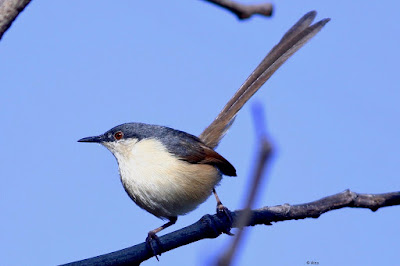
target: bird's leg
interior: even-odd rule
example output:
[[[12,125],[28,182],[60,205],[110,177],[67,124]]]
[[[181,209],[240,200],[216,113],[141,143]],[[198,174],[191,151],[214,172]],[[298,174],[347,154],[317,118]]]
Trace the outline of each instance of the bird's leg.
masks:
[[[161,246],[160,240],[156,234],[166,228],[176,223],[177,219],[177,217],[169,217],[169,222],[168,222],[161,226],[149,232],[148,231],[148,235],[146,239],[146,243],[147,247],[151,249],[153,253],[157,260],[159,260],[158,257],[159,254],[161,257],[161,253],[158,248],[153,246],[153,241],[154,239],[157,243],[157,246]]]
[[[230,225],[228,229],[223,233],[225,233],[232,236],[235,235],[230,232],[230,231],[233,221],[231,214],[228,208],[224,206],[220,200],[218,195],[216,192],[215,188],[213,188],[213,193],[216,199],[217,203],[217,214],[219,214],[223,213],[228,219],[230,223]]]

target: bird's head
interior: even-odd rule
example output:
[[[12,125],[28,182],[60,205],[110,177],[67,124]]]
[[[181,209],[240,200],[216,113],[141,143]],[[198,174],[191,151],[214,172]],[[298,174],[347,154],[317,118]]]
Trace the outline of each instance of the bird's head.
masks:
[[[77,142],[97,143],[101,144],[111,151],[116,157],[127,155],[131,150],[134,144],[135,144],[140,140],[147,137],[147,131],[142,129],[142,124],[136,123],[127,123],[115,127],[107,131],[103,134],[96,136],[86,137],[79,140]]]

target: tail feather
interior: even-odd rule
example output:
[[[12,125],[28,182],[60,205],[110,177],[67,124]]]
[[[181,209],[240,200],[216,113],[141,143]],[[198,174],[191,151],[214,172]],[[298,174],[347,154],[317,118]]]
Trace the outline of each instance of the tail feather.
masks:
[[[311,11],[305,15],[286,32],[278,44],[274,46],[268,54],[246,80],[216,118],[202,133],[199,137],[208,147],[215,148],[232,124],[237,113],[243,106],[260,88],[284,62],[304,45],[309,40],[319,32],[330,19],[328,18],[311,25],[316,15],[316,11]]]

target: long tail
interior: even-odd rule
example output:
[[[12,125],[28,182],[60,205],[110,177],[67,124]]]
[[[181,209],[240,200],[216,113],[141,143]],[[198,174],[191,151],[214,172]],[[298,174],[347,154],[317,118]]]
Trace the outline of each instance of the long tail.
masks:
[[[278,44],[273,47],[272,49],[247,79],[211,124],[200,134],[200,139],[211,148],[215,148],[223,137],[232,124],[237,113],[243,106],[260,88],[284,62],[304,45],[309,40],[321,30],[330,19],[326,18],[312,25],[311,24],[316,16],[316,11],[311,11],[303,16],[300,20],[287,31]]]

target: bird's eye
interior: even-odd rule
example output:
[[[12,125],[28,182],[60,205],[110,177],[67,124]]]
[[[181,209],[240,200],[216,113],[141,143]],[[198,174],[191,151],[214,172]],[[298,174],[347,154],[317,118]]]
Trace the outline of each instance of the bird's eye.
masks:
[[[123,138],[123,133],[120,131],[119,131],[114,134],[114,138],[117,140],[119,140]]]

